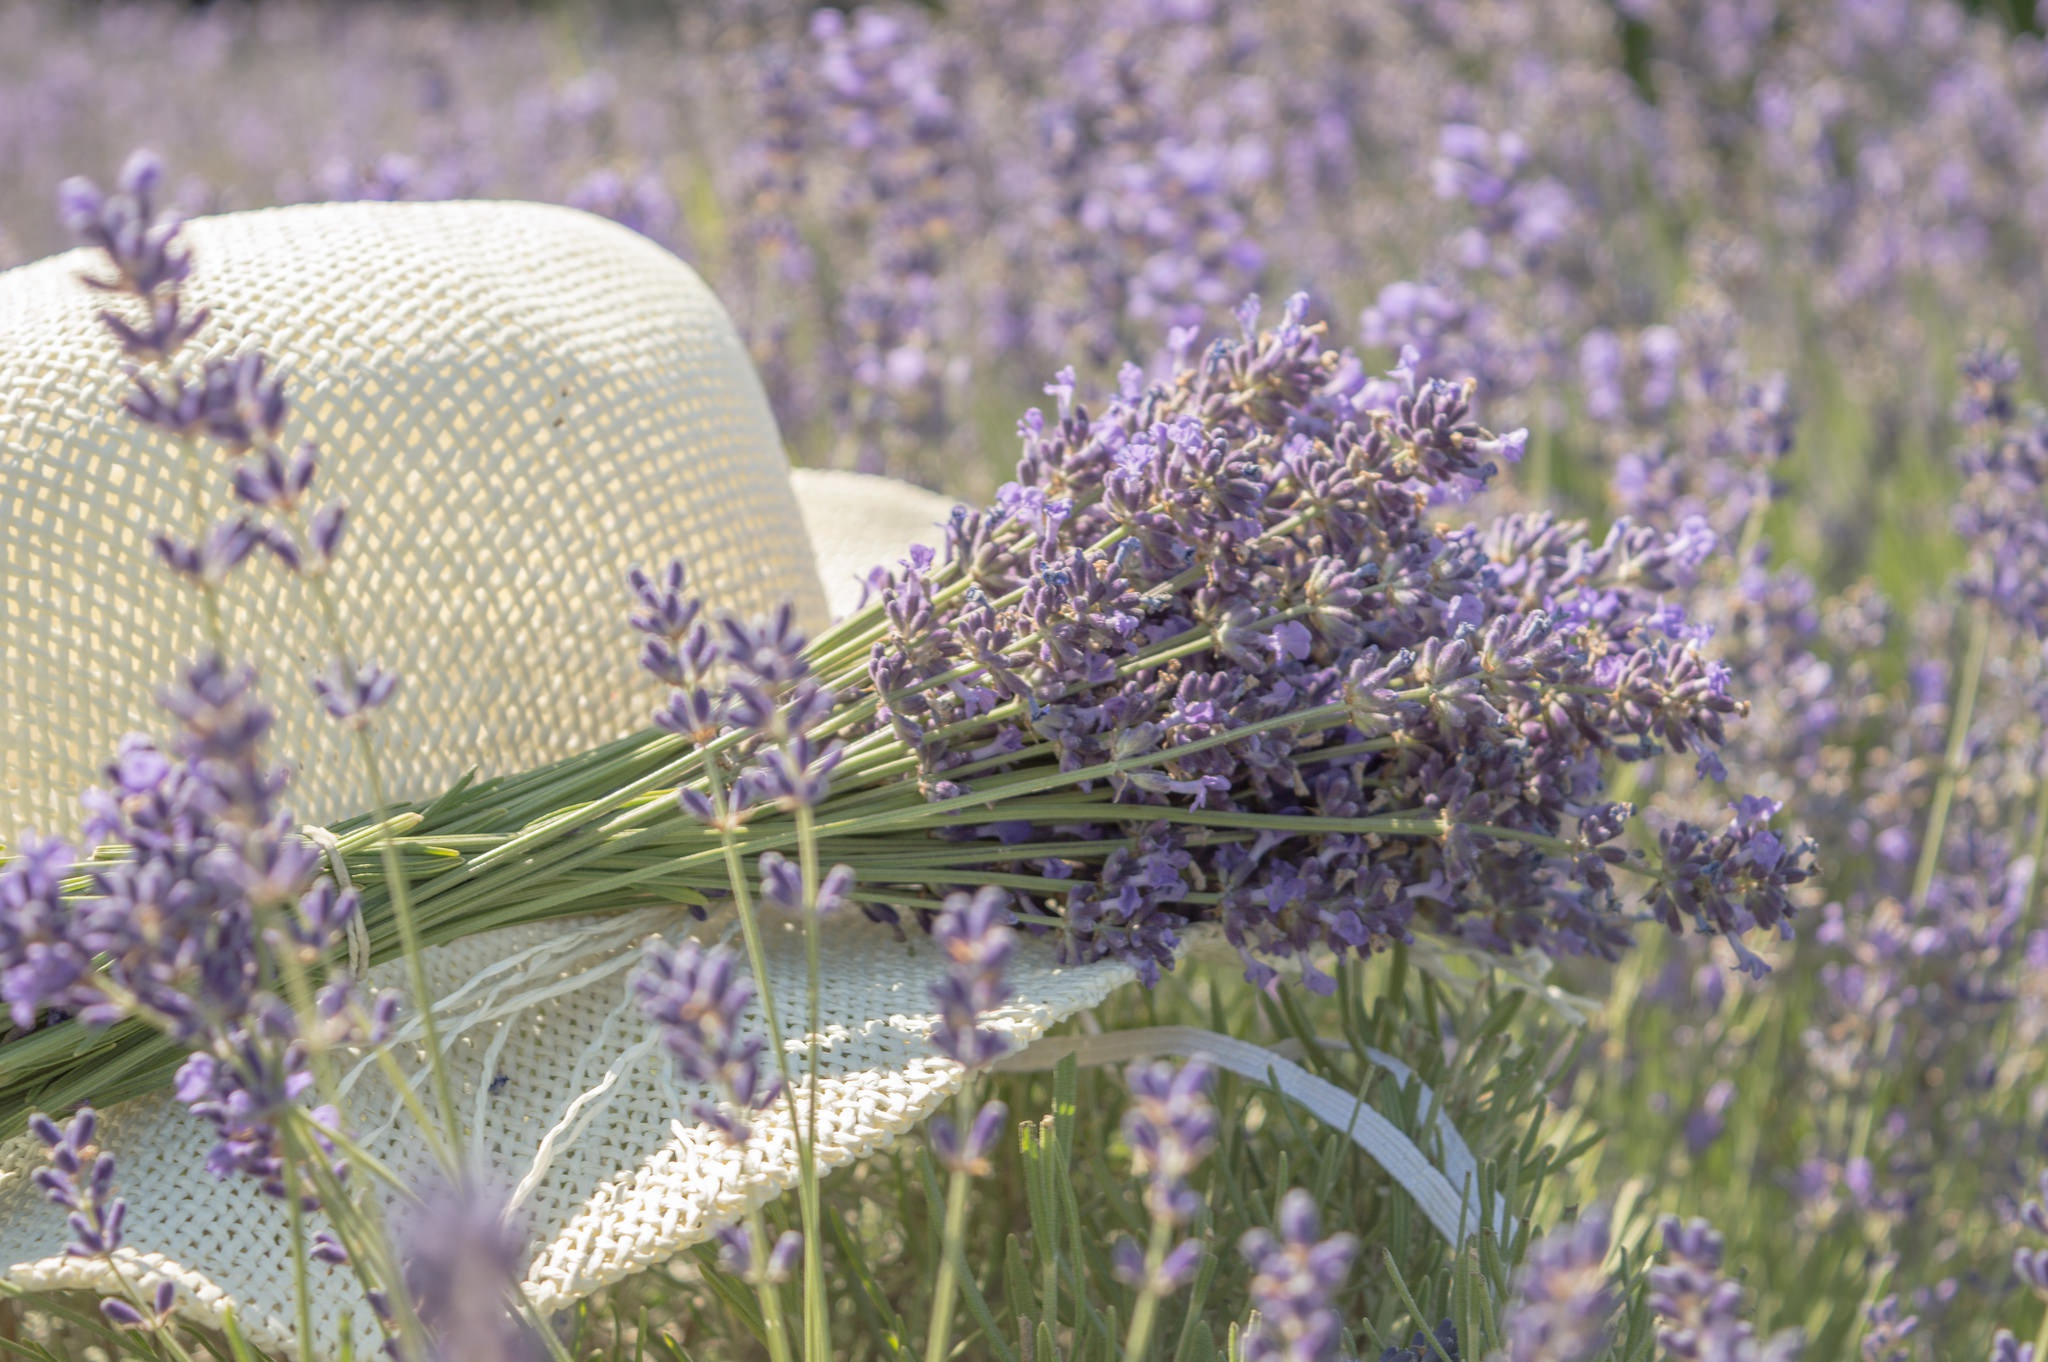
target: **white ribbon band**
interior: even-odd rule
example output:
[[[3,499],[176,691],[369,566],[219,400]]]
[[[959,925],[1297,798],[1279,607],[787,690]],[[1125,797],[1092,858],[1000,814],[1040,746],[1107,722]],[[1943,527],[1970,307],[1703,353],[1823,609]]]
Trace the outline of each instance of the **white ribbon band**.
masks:
[[[1050,1037],[998,1061],[994,1067],[1003,1073],[1048,1071],[1070,1056],[1081,1065],[1115,1064],[1162,1055],[1202,1058],[1229,1072],[1268,1085],[1327,1125],[1344,1132],[1400,1185],[1452,1246],[1463,1244],[1469,1224],[1477,1220],[1478,1163],[1447,1114],[1436,1106],[1434,1092],[1421,1084],[1424,1110],[1436,1109],[1434,1128],[1442,1145],[1445,1167],[1440,1171],[1407,1135],[1362,1100],[1263,1046],[1192,1026],[1161,1026],[1090,1035]],[[1419,1082],[1411,1068],[1390,1055],[1367,1047],[1361,1053],[1401,1083]],[[1504,1240],[1516,1227],[1503,1205],[1497,1207],[1493,1230]]]

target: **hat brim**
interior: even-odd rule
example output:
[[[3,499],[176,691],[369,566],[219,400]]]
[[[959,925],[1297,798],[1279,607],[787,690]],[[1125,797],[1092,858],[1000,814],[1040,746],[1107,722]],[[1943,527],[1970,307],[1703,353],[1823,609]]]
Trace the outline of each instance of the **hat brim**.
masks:
[[[680,910],[645,910],[495,930],[428,950],[426,962],[473,1169],[511,1195],[536,1244],[525,1287],[540,1310],[555,1310],[697,1243],[798,1182],[797,1137],[783,1103],[753,1115],[751,1140],[737,1150],[688,1112],[713,1095],[677,1080],[627,995],[626,977],[648,935],[690,935],[708,943],[732,933],[729,916],[697,922]],[[818,1033],[806,1029],[807,955],[794,922],[771,923],[765,941],[767,972],[796,1071],[817,1051],[817,1162],[827,1170],[860,1159],[920,1124],[961,1085],[960,1067],[931,1050],[931,985],[944,976],[944,958],[920,932],[899,933],[852,915],[825,923]],[[130,1206],[119,1277],[146,1294],[162,1279],[176,1282],[183,1313],[219,1325],[230,1310],[251,1341],[280,1351],[295,1346],[296,1313],[287,1212],[243,1179],[219,1180],[204,1169],[212,1135],[165,1092],[103,1112],[100,1143],[117,1157],[119,1192]],[[852,607],[867,567],[903,555],[952,505],[922,490],[854,474],[798,474],[794,481],[836,614]],[[40,1145],[24,1136],[0,1149],[0,1259],[6,1279],[25,1289],[122,1289],[106,1261],[66,1256],[67,1226],[26,1174],[41,1161]],[[1122,963],[1061,966],[1050,940],[1022,941],[1007,974],[1016,1000],[986,1020],[1020,1049],[1134,977]],[[434,1173],[426,1142],[381,1072],[364,1059],[348,1074],[347,1119],[367,1150],[403,1179],[425,1183]],[[355,1339],[375,1337],[376,1324],[347,1270],[315,1267],[313,1311],[316,1350],[332,1356],[346,1328]],[[398,987],[401,961],[371,972],[378,986]],[[798,1079],[798,1108],[811,1100],[807,1082]]]

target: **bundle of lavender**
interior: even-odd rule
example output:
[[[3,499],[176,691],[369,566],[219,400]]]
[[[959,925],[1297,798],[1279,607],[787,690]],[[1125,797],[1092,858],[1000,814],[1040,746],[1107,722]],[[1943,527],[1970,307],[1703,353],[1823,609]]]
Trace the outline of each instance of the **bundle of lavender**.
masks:
[[[276,954],[318,973],[342,960],[351,915],[373,962],[486,929],[593,911],[735,899],[753,945],[757,902],[805,916],[850,905],[903,931],[923,930],[948,891],[998,887],[1023,931],[1055,934],[1068,959],[1123,958],[1154,980],[1196,924],[1216,923],[1261,983],[1286,962],[1327,990],[1327,961],[1431,934],[1474,952],[1616,955],[1641,917],[1728,936],[1749,968],[1741,932],[1784,925],[1810,859],[1768,829],[1774,806],[1747,800],[1720,830],[1680,822],[1629,843],[1630,807],[1608,798],[1613,765],[1687,752],[1712,776],[1725,720],[1742,709],[1696,627],[1664,600],[1714,547],[1703,528],[1671,536],[1621,521],[1600,537],[1544,513],[1453,514],[1522,449],[1471,420],[1469,386],[1368,374],[1354,355],[1327,350],[1298,297],[1269,331],[1247,303],[1238,332],[1200,349],[1180,331],[1161,374],[1130,368],[1099,407],[1079,401],[1071,371],[1054,384],[1055,414],[1026,413],[1017,476],[986,509],[956,512],[939,546],[873,578],[871,604],[807,643],[786,611],[764,622],[712,616],[692,595],[683,563],[631,580],[645,669],[665,692],[650,731],[528,774],[464,784],[426,805],[382,810],[331,829],[349,892],[318,876],[321,855],[279,811],[282,788],[260,752],[269,715],[244,674],[210,656],[167,697],[181,731],[165,748],[134,742],[110,765],[85,854],[57,842],[28,845],[0,874],[0,981],[15,1027],[0,1044],[0,1127],[18,1129],[31,1111],[106,1104],[166,1083],[208,1015],[232,1015],[269,981],[255,938],[285,921],[302,945]],[[339,511],[306,512],[314,460],[279,443],[289,406],[281,382],[245,355],[184,386],[138,386],[133,415],[236,450],[245,517],[189,546],[166,540],[164,557],[205,589],[264,548],[292,571],[314,571],[339,549]],[[99,235],[124,272],[107,286],[151,300],[153,327],[122,337],[132,353],[169,353],[191,330],[175,306],[176,250],[126,220]],[[357,731],[390,687],[337,640],[322,699]],[[261,1104],[246,1074],[228,1103]]]

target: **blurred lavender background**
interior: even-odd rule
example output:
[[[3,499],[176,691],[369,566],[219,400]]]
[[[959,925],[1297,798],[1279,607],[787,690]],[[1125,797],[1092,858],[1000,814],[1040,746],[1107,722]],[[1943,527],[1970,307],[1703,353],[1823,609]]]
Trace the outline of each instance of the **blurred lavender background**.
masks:
[[[1531,427],[1530,455],[1503,496],[1591,517],[1688,527],[1716,548],[1672,627],[1707,628],[1757,706],[1730,755],[1731,784],[1678,768],[1662,793],[1709,811],[1743,791],[1783,800],[1818,841],[1828,873],[1772,959],[1730,961],[1650,931],[1614,981],[1575,1080],[1554,1095],[1607,1134],[1584,1195],[1713,1218],[1756,1297],[1760,1326],[1803,1325],[1818,1357],[1984,1356],[1996,1316],[2029,1328],[2039,1316],[2006,1230],[2048,1154],[2048,945],[2039,905],[2048,820],[2048,422],[2028,407],[2048,341],[2048,52],[2027,16],[1909,0],[963,0],[840,11],[748,0],[655,11],[560,7],[525,13],[393,5],[0,3],[0,266],[58,247],[51,193],[65,174],[116,165],[140,132],[192,177],[191,212],[334,198],[531,197],[574,204],[622,221],[697,265],[737,316],[797,460],[895,474],[979,498],[1007,476],[1017,415],[1064,364],[1110,377],[1223,324],[1244,294],[1310,292],[1315,316],[1367,366],[1473,378],[1489,424]]]

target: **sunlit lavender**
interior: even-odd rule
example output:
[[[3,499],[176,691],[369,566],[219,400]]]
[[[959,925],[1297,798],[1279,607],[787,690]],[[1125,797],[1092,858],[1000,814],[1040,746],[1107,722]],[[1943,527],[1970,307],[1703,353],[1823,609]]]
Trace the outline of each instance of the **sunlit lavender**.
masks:
[[[155,528],[159,558],[203,596],[255,566],[314,574],[347,543],[319,450],[285,438],[291,384],[257,353],[196,363],[174,217],[321,199],[543,198],[612,218],[692,263],[733,313],[794,461],[918,481],[976,506],[870,583],[888,624],[859,669],[814,674],[791,619],[712,620],[678,564],[629,583],[655,728],[698,746],[743,730],[744,757],[666,804],[706,839],[833,807],[848,743],[882,733],[915,753],[926,798],[964,801],[1035,754],[1064,771],[1131,761],[1090,796],[1211,817],[1143,828],[1071,807],[962,832],[982,870],[1032,884],[898,904],[856,849],[808,869],[792,847],[747,857],[762,911],[785,925],[869,918],[950,955],[929,1043],[974,1080],[910,1147],[817,1188],[767,1209],[640,1295],[584,1344],[753,1356],[821,1253],[858,1356],[896,1356],[940,1314],[962,1356],[1248,1358],[2015,1358],[2048,1350],[2048,1223],[2040,1209],[2048,1087],[2048,411],[2048,48],[2026,6],[1902,0],[1513,0],[1315,5],[1206,0],[477,7],[0,2],[0,268],[79,242],[100,250],[109,337],[136,369],[125,416],[231,456],[234,517]],[[308,1207],[363,1175],[319,1131],[347,1138],[317,1090],[326,1053],[388,1034],[397,1000],[289,997],[278,953],[339,951],[358,901],[294,832],[269,716],[304,685],[349,741],[373,728],[399,679],[325,642],[303,678],[256,677],[214,646],[165,683],[162,731],[112,752],[79,844],[0,829],[0,992],[14,1028],[140,1015],[191,1051],[174,1094],[217,1134],[213,1171]],[[1372,1162],[1248,1077],[1156,1062],[1063,1078],[1005,1070],[1012,952],[1043,939],[1068,963],[1127,961],[1149,990],[1104,1012],[1126,1025],[1240,1031],[1397,1122],[1437,1159],[1429,1111],[1366,1047],[1416,1065],[1470,1138],[1510,1232],[1468,1258],[1415,1241],[1416,1210]],[[739,942],[651,947],[631,995],[675,1076],[708,1094],[689,1109],[743,1152],[770,1125],[805,1130]],[[52,1111],[50,1187],[87,1257],[117,1253],[123,1216],[89,1118]],[[128,1338],[173,1338],[173,1299],[138,1291],[101,1307]],[[1334,711],[1321,760],[1289,736],[1221,737],[1315,704]],[[537,1336],[494,1295],[476,1330],[502,1356],[537,1355]],[[466,1210],[494,1282],[524,1265]],[[1199,628],[1217,647],[1193,660],[1141,661]],[[1304,832],[1311,818],[1387,820],[1373,831]],[[875,712],[840,728],[831,713],[871,693]]]

